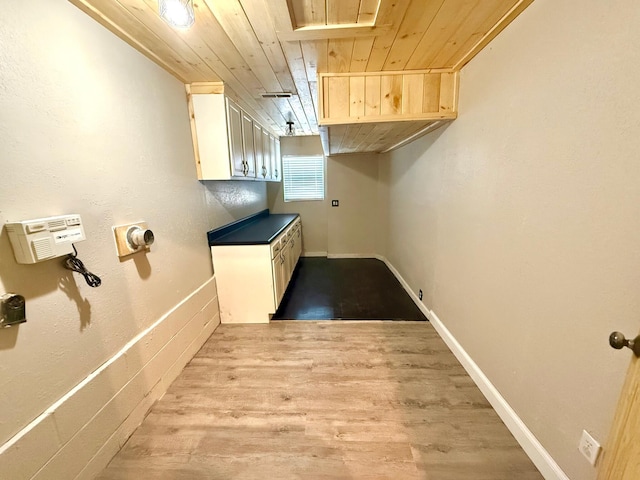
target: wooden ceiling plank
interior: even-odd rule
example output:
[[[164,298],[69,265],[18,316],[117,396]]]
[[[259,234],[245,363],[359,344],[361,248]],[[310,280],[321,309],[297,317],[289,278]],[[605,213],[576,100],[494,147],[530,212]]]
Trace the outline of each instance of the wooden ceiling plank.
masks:
[[[348,72],[350,65],[353,51],[354,39],[330,39],[328,42],[328,71],[337,73]]]
[[[502,18],[510,11],[517,2],[517,0],[494,0],[479,2],[466,19],[442,47],[434,59],[432,63],[442,65],[453,65],[477,43]]]
[[[157,1],[151,0],[119,0],[111,3],[118,3],[133,16],[153,32],[168,45],[172,47],[180,57],[196,70],[202,74],[207,80],[214,81],[219,80],[219,78],[206,62],[196,51],[197,39],[189,38],[187,39],[161,19],[157,11]]]
[[[335,154],[340,153],[340,146],[345,135],[347,129],[347,125],[337,125],[329,128],[329,139],[330,153]]]
[[[423,129],[419,130],[410,136],[402,140],[395,144],[388,147],[379,153],[386,153],[401,147],[435,130],[448,123],[448,121],[441,120],[439,121],[429,122]]]
[[[290,10],[292,10],[294,14],[293,23],[294,29],[307,26],[313,26],[326,25],[326,0],[290,0]]]
[[[480,1],[490,1],[488,0],[445,0],[438,14],[424,34],[416,48],[413,52],[406,66],[407,69],[412,69],[427,68],[433,65],[433,61],[441,49],[465,20],[469,14]]]
[[[241,0],[241,6],[252,29],[261,47],[283,90],[296,94],[296,87],[281,45],[275,31],[275,27],[269,15],[264,15],[268,9],[264,0]]]
[[[317,68],[316,79],[317,77],[317,73],[326,72],[328,71],[328,65],[329,43],[327,38],[323,40],[317,40],[313,42],[316,46],[317,56]],[[304,53],[304,46],[303,51]]]
[[[360,0],[326,0],[326,21],[327,25],[348,24],[356,24],[358,20],[359,7],[360,5]]]
[[[378,11],[380,4],[380,0],[360,0],[360,7],[358,13],[357,23],[362,24],[370,23],[374,23],[376,19],[376,15]]]
[[[347,130],[343,141],[341,147],[341,151],[345,153],[348,152],[355,152],[357,145],[357,136],[362,127],[359,123],[354,125],[349,125]]]
[[[187,83],[191,81],[203,81],[207,79],[201,74],[194,74],[193,70],[183,63],[179,55],[156,35],[128,12],[119,4],[106,0],[71,0],[69,1],[120,38],[156,63],[180,80]]]
[[[384,141],[385,136],[394,128],[394,122],[386,122],[384,123],[377,123],[371,133],[367,138],[366,143],[368,146],[367,151],[378,151],[381,145]]]
[[[242,7],[238,0],[226,0],[222,2],[211,0],[204,0],[207,5],[225,32],[242,56],[244,60],[250,67],[254,74],[260,81],[266,92],[280,91],[282,87],[261,47]]]
[[[310,87],[310,82],[308,78],[300,42],[283,42],[282,46],[297,89],[298,95],[303,107],[307,122],[310,128],[311,133],[317,134],[318,130],[316,111],[314,103],[313,94]],[[316,79],[312,77],[314,84]]]
[[[313,103],[315,113],[316,123],[318,119],[319,110],[318,99],[318,83],[316,82],[309,82],[309,87],[311,92],[311,96]]]
[[[299,42],[302,51],[307,77],[310,81],[317,78],[320,65],[322,62],[324,66],[324,71],[326,71],[327,59],[327,40],[322,41],[309,41]],[[290,42],[280,42],[284,45]]]
[[[310,7],[310,23],[307,25],[326,25],[327,21],[326,12],[327,14],[326,0],[298,0],[304,3],[309,3]]]
[[[371,37],[355,38],[349,70],[351,72],[365,72],[373,46],[375,38]]]
[[[269,99],[263,99],[260,94],[264,92],[263,86],[246,63],[222,27],[202,0],[194,0],[194,6],[197,10],[197,21],[192,28],[193,34],[199,36],[209,47],[215,56],[215,64],[210,65],[230,89],[227,90],[237,93],[237,98],[233,98],[243,107],[247,105],[252,109],[259,114],[256,118],[261,120],[276,132],[283,132],[283,127],[286,121],[284,116],[273,102]]]
[[[369,124],[362,124],[360,129],[354,140],[355,146],[356,151],[361,151],[363,148],[364,142],[369,134],[370,134],[375,127],[375,124],[371,123]]]
[[[285,33],[294,31],[294,26],[293,22],[295,17],[295,13],[287,0],[270,0],[267,4],[271,18],[275,26],[277,32],[281,32]]]
[[[436,0],[425,3],[418,0],[414,0],[410,5],[383,66],[381,70],[404,70],[413,53],[430,26],[438,16],[441,9],[444,3],[452,0]]]
[[[381,0],[380,5],[376,19],[376,24],[387,24],[392,25],[390,32],[385,35],[376,37],[366,69],[366,71],[378,72],[381,71],[390,49],[395,39],[406,12],[411,0]]]
[[[457,70],[459,70],[473,58],[508,25],[534,1],[532,0],[521,0],[482,38],[482,39],[452,67]]]
[[[310,21],[308,13],[308,6],[307,2],[296,0],[292,0],[294,1],[289,2],[289,8],[293,13],[292,23],[295,28],[303,25],[307,25]]]

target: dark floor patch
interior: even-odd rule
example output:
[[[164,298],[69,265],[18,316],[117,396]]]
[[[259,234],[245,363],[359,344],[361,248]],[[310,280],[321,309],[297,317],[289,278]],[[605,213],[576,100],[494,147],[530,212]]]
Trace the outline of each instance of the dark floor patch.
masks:
[[[382,261],[375,259],[329,259],[321,257],[302,257],[298,264],[278,310],[272,320],[323,320],[327,319],[348,320],[397,320],[426,321],[425,317],[412,300],[392,273]]]

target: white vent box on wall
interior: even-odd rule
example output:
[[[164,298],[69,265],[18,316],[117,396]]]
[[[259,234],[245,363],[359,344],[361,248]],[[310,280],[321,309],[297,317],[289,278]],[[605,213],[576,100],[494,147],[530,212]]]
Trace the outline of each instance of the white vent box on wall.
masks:
[[[73,252],[72,244],[86,239],[80,215],[72,214],[24,221],[7,223],[6,227],[16,260],[19,264],[31,264],[69,254]]]

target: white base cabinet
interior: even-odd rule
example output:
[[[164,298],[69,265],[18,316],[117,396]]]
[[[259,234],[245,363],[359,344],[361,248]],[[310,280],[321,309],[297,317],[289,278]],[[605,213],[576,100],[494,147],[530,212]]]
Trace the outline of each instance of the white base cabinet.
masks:
[[[211,249],[214,271],[216,275],[221,323],[268,323],[279,306],[301,253],[301,243],[302,235],[300,218],[296,218],[271,244],[257,245],[232,245],[212,246]]]

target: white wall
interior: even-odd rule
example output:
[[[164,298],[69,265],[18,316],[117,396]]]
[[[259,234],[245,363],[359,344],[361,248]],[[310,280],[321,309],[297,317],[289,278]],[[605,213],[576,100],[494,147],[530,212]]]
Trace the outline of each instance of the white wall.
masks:
[[[206,231],[267,207],[265,184],[246,182],[197,182],[183,85],[67,2],[36,0],[32,2],[4,2],[0,19],[0,136],[1,154],[0,223],[66,213],[79,213],[84,221],[87,240],[78,244],[79,256],[89,269],[102,277],[102,287],[91,289],[80,276],[63,269],[59,259],[33,265],[17,265],[4,229],[0,237],[0,293],[11,291],[26,296],[28,323],[0,331],[0,447],[142,332],[209,281],[212,271]],[[150,253],[121,262],[116,255],[110,226],[145,219],[157,237]],[[211,282],[178,319],[175,332],[215,298],[215,285]],[[62,442],[61,425],[56,426],[60,439],[49,438],[51,443]]]
[[[577,451],[582,428],[605,442],[630,354],[612,350],[606,341],[611,330],[620,330],[633,337],[638,331],[640,268],[640,109],[640,48],[640,10],[636,1],[582,2],[575,0],[537,0],[461,72],[460,117],[450,125],[392,153],[383,170],[389,185],[390,219],[388,257],[414,290],[423,289],[426,303],[440,318],[571,479],[595,479],[595,471]]]

